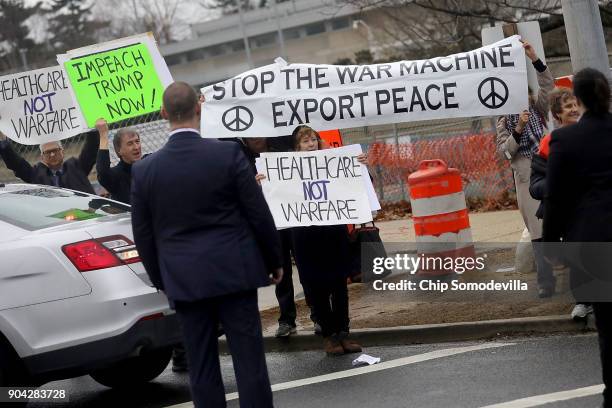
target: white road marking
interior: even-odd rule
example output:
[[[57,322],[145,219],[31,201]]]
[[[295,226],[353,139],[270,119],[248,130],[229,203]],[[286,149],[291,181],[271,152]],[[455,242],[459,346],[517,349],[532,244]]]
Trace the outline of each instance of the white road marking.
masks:
[[[590,396],[600,394],[604,391],[604,384],[599,385],[597,385],[570,390],[546,394],[519,399],[512,401],[491,405],[482,408],[526,408],[539,406],[556,402],[563,401]]]
[[[471,346],[444,349],[397,359],[369,366],[360,367],[318,376],[297,380],[275,384],[271,387],[273,392],[340,379],[361,375],[417,363],[456,355],[470,352],[514,345],[516,343],[490,343]],[[171,406],[166,408],[189,408],[193,406],[192,402],[188,402]],[[226,394],[227,401],[238,399],[238,392]]]

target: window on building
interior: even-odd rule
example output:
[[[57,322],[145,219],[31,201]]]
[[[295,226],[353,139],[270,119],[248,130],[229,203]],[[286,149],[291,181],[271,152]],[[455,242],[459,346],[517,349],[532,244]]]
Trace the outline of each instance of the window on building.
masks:
[[[338,30],[345,29],[350,27],[350,19],[347,17],[343,17],[345,18],[340,18],[332,20],[331,24],[333,30]]]
[[[326,31],[325,23],[324,22],[321,22],[317,23],[306,26],[306,34],[309,36],[318,34],[323,33]]]
[[[297,39],[301,37],[300,30],[299,28],[291,28],[293,29],[289,29],[283,30],[283,36],[285,40],[290,40]]]
[[[178,65],[184,62],[184,54],[174,54],[176,55],[165,56],[164,58],[168,66]]]
[[[277,33],[270,33],[262,35],[261,35],[251,38],[251,43],[255,49],[256,48],[263,47],[275,44],[276,43]]]
[[[193,50],[187,53],[187,60],[190,61],[194,61],[198,60],[203,59],[206,57],[206,53],[205,49],[196,49],[198,50]]]
[[[245,45],[243,40],[239,40],[241,41],[235,41],[231,44],[231,48],[233,52],[237,52],[242,51],[245,49]]]
[[[209,55],[214,57],[215,56],[223,55],[225,52],[223,45],[217,45],[219,46],[215,46],[207,48],[207,50]]]

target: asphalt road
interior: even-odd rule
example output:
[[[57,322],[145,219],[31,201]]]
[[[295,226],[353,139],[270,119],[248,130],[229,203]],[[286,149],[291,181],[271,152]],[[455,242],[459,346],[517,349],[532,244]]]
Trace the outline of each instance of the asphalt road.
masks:
[[[357,354],[331,358],[318,351],[286,353],[268,353],[267,358],[276,407],[331,407],[335,408],[376,407],[482,407],[515,401],[495,408],[512,408],[543,405],[514,400],[540,396],[546,407],[597,407],[601,405],[600,389],[601,375],[596,335],[587,335],[510,338],[487,342],[468,342],[369,348],[364,352],[383,359],[380,364],[356,370],[350,364]],[[28,407],[36,408],[97,407],[167,407],[176,405],[181,408],[191,406],[187,374],[173,374],[169,368],[152,383],[143,388],[120,393],[97,384],[89,376],[47,384],[44,388],[66,389],[71,402],[58,404],[30,403]],[[235,394],[236,388],[230,356],[222,356],[221,360],[229,407],[239,407]],[[581,392],[587,396],[578,397]]]

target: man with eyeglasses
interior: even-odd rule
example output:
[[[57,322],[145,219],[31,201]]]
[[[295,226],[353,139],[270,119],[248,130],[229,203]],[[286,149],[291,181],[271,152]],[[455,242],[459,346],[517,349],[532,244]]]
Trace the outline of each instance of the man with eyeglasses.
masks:
[[[87,193],[95,194],[94,189],[88,179],[89,174],[95,164],[99,146],[99,134],[96,130],[86,133],[85,143],[79,156],[64,160],[64,152],[61,142],[57,141],[40,144],[41,161],[33,166],[13,150],[4,134],[0,131],[0,155],[9,169],[13,171],[16,176],[27,183],[57,186]]]

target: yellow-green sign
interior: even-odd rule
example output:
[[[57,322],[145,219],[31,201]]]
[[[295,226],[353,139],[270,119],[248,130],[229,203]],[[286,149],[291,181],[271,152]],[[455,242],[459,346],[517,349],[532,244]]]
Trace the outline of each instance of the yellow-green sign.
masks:
[[[88,126],[93,128],[97,119],[102,117],[111,123],[157,111],[160,109],[164,89],[156,71],[152,58],[146,45],[141,43],[135,44],[71,59],[64,64],[69,80]]]
[[[78,209],[71,209],[54,214],[47,216],[49,217],[61,219],[69,221],[81,221],[102,217],[104,215],[95,213],[95,210],[91,211],[84,210]]]

